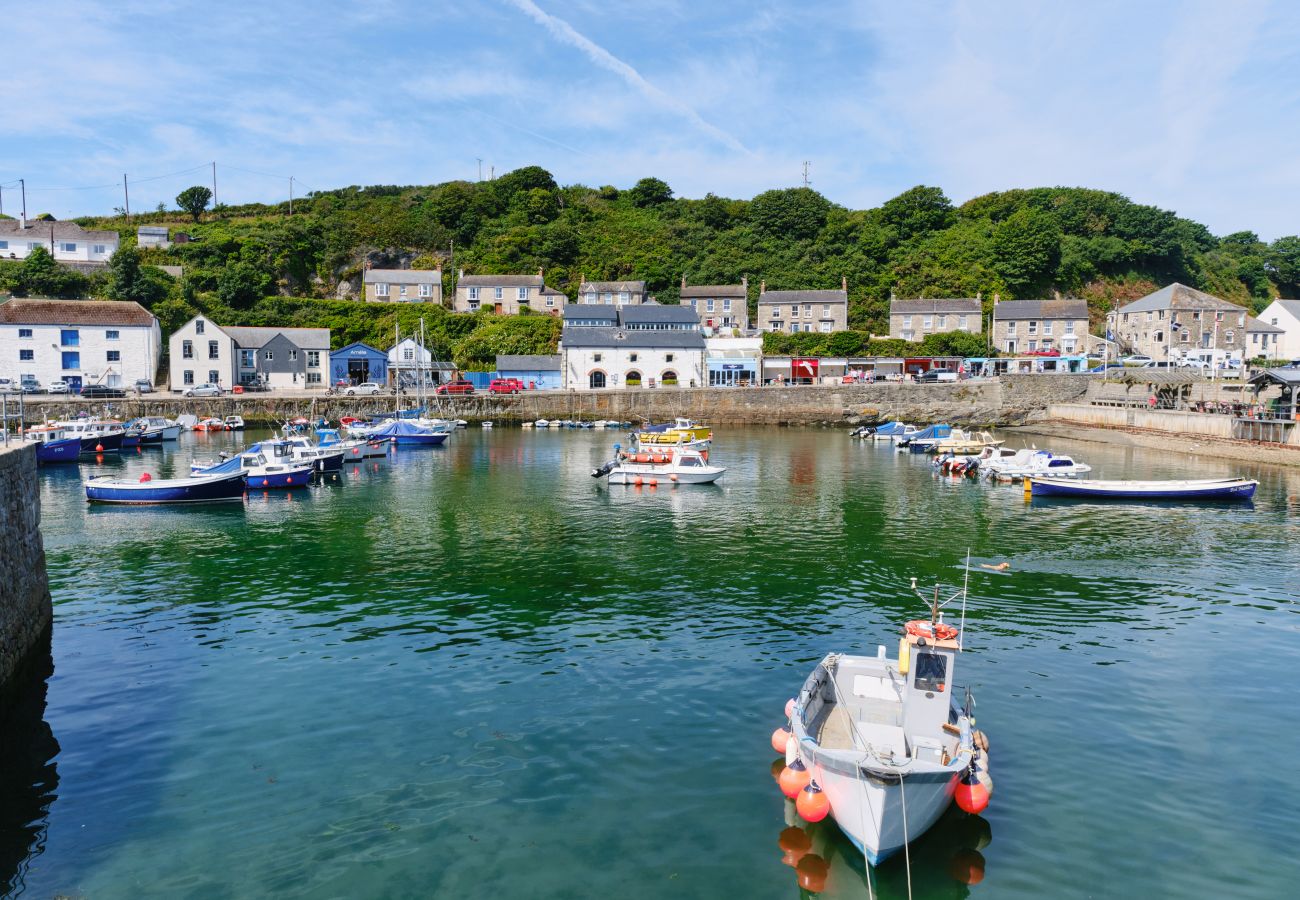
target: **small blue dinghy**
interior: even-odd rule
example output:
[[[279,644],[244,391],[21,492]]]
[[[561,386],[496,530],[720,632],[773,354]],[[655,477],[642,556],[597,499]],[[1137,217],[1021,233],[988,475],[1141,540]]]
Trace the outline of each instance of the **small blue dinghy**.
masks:
[[[1027,477],[1024,482],[1027,497],[1062,497],[1118,500],[1240,501],[1251,500],[1258,485],[1257,481],[1243,478],[1192,480],[1141,481],[1069,480],[1041,480],[1035,477]]]
[[[191,504],[242,500],[245,490],[245,478],[242,472],[173,479],[152,480],[146,473],[138,482],[104,477],[93,477],[87,480],[85,487],[88,502],[93,502],[132,505]]]

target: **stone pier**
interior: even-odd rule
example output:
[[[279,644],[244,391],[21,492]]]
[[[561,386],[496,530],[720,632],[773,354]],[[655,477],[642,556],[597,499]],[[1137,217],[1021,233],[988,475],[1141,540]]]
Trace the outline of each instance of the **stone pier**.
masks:
[[[47,578],[44,548],[40,531],[40,500],[35,447],[16,444],[12,440],[7,448],[0,444],[0,719],[13,700],[13,694],[26,679],[26,673],[38,660],[47,658],[52,618],[52,607]]]

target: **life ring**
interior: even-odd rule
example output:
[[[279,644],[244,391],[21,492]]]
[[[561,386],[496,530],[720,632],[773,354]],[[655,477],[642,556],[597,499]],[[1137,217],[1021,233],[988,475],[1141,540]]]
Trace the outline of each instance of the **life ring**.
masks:
[[[907,634],[918,637],[937,640],[952,640],[957,638],[959,632],[957,628],[945,623],[933,623],[923,620],[913,620],[906,623],[905,629]]]

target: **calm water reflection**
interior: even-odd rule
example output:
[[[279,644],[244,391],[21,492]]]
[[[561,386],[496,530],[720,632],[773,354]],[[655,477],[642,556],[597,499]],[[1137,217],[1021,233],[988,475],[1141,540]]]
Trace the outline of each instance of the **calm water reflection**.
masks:
[[[1289,499],[1300,493],[1295,474],[1086,444],[1061,445],[1110,478],[1251,473],[1264,482],[1253,508],[1025,505],[1020,490],[936,478],[922,460],[851,441],[840,431],[734,429],[720,433],[715,458],[730,470],[714,490],[610,488],[588,476],[617,434],[502,430],[464,432],[442,449],[408,452],[303,493],[254,495],[240,508],[149,511],[87,508],[75,471],[44,475],[45,533],[57,614],[47,709],[26,730],[39,745],[0,777],[18,796],[0,830],[0,874],[28,896],[224,896],[797,897],[801,889],[867,897],[866,873],[832,827],[796,834],[769,776],[769,734],[810,665],[828,649],[873,650],[913,611],[906,580],[956,582],[968,547],[976,562],[1011,561],[1010,571],[972,575],[970,643],[958,676],[978,693],[980,725],[991,734],[997,794],[983,820],[953,815],[914,848],[912,880],[917,896],[1283,895],[1300,875],[1288,838],[1300,801],[1277,764],[1287,751],[1285,702],[1300,686],[1296,605],[1300,535]],[[105,463],[125,475],[178,473],[236,438],[191,435],[178,447]],[[905,896],[907,870],[893,861],[871,876],[875,896]]]

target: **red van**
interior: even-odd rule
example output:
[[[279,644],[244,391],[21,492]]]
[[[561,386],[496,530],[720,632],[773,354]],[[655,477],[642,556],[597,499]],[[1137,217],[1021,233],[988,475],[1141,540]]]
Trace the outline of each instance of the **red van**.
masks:
[[[490,394],[513,394],[518,393],[523,389],[523,385],[518,379],[512,378],[497,378],[490,381],[488,389]]]

